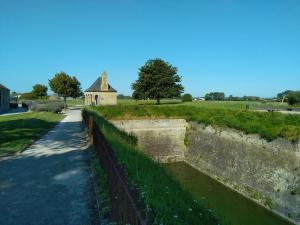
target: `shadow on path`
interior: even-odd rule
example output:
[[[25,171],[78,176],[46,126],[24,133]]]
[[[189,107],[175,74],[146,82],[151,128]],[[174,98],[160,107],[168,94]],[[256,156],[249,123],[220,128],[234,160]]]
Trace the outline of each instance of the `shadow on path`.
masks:
[[[86,225],[91,224],[97,224],[97,219],[95,207],[93,187],[89,164],[89,155],[86,142],[86,136],[82,129],[81,119],[79,110],[68,113],[68,117],[19,156],[8,157],[0,159],[0,225],[19,225],[23,224],[30,225],[45,225],[49,224],[53,225],[57,224],[70,225],[82,224]]]

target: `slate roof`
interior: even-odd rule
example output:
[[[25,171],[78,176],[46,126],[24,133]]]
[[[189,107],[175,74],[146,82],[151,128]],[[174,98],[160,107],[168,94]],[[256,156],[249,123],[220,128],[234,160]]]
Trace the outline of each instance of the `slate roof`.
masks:
[[[1,89],[5,89],[9,91],[9,89],[0,83],[0,87]]]
[[[108,84],[108,91],[102,91],[101,88],[101,77],[99,77],[89,88],[84,91],[87,92],[118,92]]]

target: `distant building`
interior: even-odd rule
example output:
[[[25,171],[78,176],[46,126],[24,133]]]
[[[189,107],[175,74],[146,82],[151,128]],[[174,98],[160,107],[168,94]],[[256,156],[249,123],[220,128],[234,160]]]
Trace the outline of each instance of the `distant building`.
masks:
[[[9,109],[10,97],[10,90],[4,86],[5,85],[0,84],[0,111],[4,111]]]
[[[103,72],[101,76],[85,91],[85,104],[88,105],[113,105],[117,104],[117,91],[113,88],[112,88],[108,82],[106,72]]]
[[[59,98],[58,94],[54,94],[50,96],[49,95],[49,100],[52,101],[56,101],[60,100],[60,96]]]

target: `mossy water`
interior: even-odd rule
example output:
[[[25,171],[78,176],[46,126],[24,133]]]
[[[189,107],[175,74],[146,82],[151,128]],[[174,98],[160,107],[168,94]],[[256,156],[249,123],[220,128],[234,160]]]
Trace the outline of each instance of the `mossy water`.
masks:
[[[184,189],[190,193],[196,201],[204,202],[208,207],[212,209],[219,219],[221,224],[236,225],[289,225],[292,224],[273,213],[241,195],[231,190],[225,186],[200,172],[184,162],[177,163],[165,164],[166,170],[179,182],[183,189]]]

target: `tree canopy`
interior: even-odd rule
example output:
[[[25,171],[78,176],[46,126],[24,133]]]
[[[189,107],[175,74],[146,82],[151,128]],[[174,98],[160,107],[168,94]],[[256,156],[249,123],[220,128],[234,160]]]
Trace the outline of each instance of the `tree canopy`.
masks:
[[[39,97],[40,98],[46,97],[47,96],[47,92],[48,90],[47,86],[41,84],[37,84],[33,86],[32,94]]]
[[[211,93],[207,93],[205,96],[205,100],[207,100],[210,101],[208,100],[215,101],[220,101],[225,100],[225,94],[222,92],[209,92]]]
[[[191,94],[186,93],[186,95],[185,93],[182,97],[182,102],[192,102],[193,99]]]
[[[60,96],[61,96],[64,98],[65,106],[66,108],[66,99],[67,97],[71,97],[75,98],[80,96],[82,94],[81,90],[80,83],[74,76],[72,77],[64,72],[59,72],[61,73],[56,73],[54,77],[50,80],[49,81],[49,85],[52,91]]]
[[[138,99],[145,99],[149,98],[152,99],[156,99],[158,104],[160,104],[160,98],[169,98],[180,97],[180,96],[184,89],[180,82],[181,82],[181,77],[177,73],[177,68],[168,63],[161,59],[152,59],[147,61],[139,70],[138,79],[132,84],[133,94],[133,98]]]

